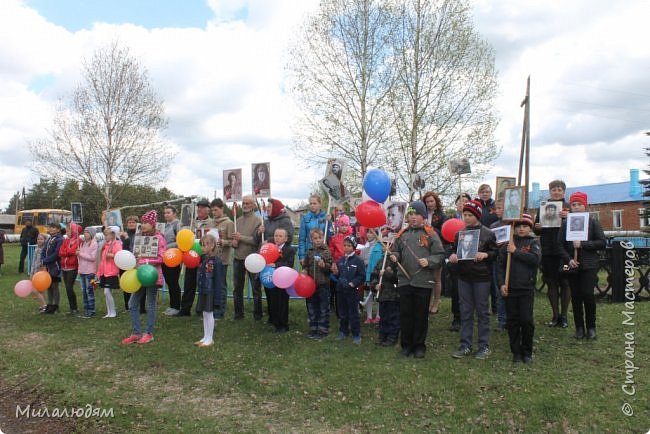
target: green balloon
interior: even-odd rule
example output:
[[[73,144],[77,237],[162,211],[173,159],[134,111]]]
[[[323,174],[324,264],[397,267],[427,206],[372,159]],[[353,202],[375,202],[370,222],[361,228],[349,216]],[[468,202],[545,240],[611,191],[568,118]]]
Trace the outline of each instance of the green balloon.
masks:
[[[146,287],[150,287],[155,285],[158,279],[158,273],[157,268],[149,264],[145,264],[137,267],[137,277],[142,286]]]
[[[200,240],[195,240],[195,241],[191,249],[200,255],[203,255],[202,246],[201,248]]]

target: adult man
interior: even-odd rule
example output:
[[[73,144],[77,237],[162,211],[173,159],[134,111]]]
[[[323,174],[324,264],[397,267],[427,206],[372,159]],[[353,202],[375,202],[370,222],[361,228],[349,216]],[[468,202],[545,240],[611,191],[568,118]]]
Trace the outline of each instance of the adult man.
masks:
[[[402,262],[398,274],[398,285],[400,296],[401,354],[407,357],[412,355],[416,358],[423,358],[426,350],[425,342],[428,328],[428,312],[430,301],[432,284],[434,280],[434,271],[441,266],[444,256],[444,252],[441,241],[433,229],[424,225],[427,217],[426,206],[420,200],[409,204],[407,212],[409,226],[398,234],[390,259],[394,262]]]
[[[233,295],[234,301],[235,319],[243,319],[244,313],[243,292],[245,281],[245,276],[246,270],[244,264],[245,260],[248,255],[257,251],[259,245],[256,239],[256,234],[262,222],[261,218],[255,214],[254,209],[255,205],[253,196],[247,195],[242,198],[242,215],[236,219],[236,225],[237,231],[232,234],[232,246],[235,250],[233,265],[233,274],[234,288]],[[247,273],[253,289],[254,315],[254,320],[261,320],[262,316],[262,310],[261,291],[259,279],[253,273]]]
[[[195,296],[197,281],[197,268],[186,268],[183,287],[184,291],[181,300],[181,307],[179,312],[175,316],[190,316]],[[213,220],[209,217],[210,207],[210,203],[205,199],[201,199],[197,202],[196,217],[190,228],[194,233],[196,238],[200,239],[204,235],[213,227]]]
[[[224,214],[224,209],[225,205],[221,198],[217,198],[211,201],[211,206],[214,225],[218,231],[219,235],[219,240],[217,240],[217,253],[223,264],[224,268],[222,289],[217,295],[215,300],[214,313],[215,319],[221,319],[224,317],[227,305],[227,284],[226,280],[227,270],[231,257],[232,236],[234,232],[234,224],[232,220]]]
[[[24,224],[24,228],[22,230],[20,235],[21,251],[20,255],[18,272],[23,274],[24,270],[24,265],[25,259],[28,254],[28,245],[30,244],[35,245],[37,237],[39,232],[37,228],[32,225],[32,220],[28,218],[23,220]]]

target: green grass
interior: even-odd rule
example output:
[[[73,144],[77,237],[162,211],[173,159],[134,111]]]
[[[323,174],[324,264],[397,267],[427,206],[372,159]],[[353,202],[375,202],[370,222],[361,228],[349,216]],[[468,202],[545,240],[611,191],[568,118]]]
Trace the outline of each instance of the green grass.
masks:
[[[121,346],[118,342],[130,332],[130,319],[123,313],[116,320],[84,319],[62,315],[37,315],[35,301],[13,295],[18,246],[5,245],[6,264],[2,266],[0,281],[0,350],[0,371],[4,383],[33,387],[46,396],[48,408],[92,406],[114,409],[115,418],[80,420],[76,428],[81,432],[309,432],[645,432],[650,426],[648,415],[650,391],[648,325],[649,303],[636,303],[635,326],[622,325],[624,305],[602,303],[598,305],[598,342],[576,342],[572,330],[549,329],[542,324],[551,317],[545,294],[539,294],[536,301],[535,360],[533,366],[512,366],[506,334],[493,333],[491,340],[492,355],[485,362],[474,359],[454,360],[449,355],[458,347],[458,333],[448,332],[450,301],[444,298],[440,314],[431,317],[426,359],[400,358],[397,348],[387,349],[373,345],[377,326],[363,326],[361,347],[329,338],[319,343],[305,339],[307,328],[304,300],[291,301],[290,334],[272,334],[265,323],[252,321],[252,306],[248,304],[244,321],[232,321],[232,304],[228,305],[227,319],[217,323],[215,347],[200,350],[191,344],[202,336],[202,323],[198,317],[170,318],[158,314],[154,343],[143,346]],[[629,398],[620,390],[625,378],[625,332],[635,330],[636,396]],[[620,409],[625,399],[635,408],[635,416],[625,417]],[[104,313],[103,296],[98,293],[98,313]],[[62,290],[62,310],[67,310],[67,300]],[[162,297],[161,308],[167,307],[167,298]]]

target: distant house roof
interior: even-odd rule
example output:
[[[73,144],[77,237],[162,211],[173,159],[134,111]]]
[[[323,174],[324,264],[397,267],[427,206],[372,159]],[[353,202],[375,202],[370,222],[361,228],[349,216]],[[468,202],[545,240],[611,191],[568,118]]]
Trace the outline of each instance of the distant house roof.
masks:
[[[573,192],[580,191],[587,194],[589,204],[597,204],[641,201],[643,199],[642,194],[642,188],[631,188],[631,181],[622,182],[567,188],[565,197],[568,202],[570,196]],[[539,207],[540,201],[549,199],[549,190],[535,191],[535,184],[533,184],[533,190],[529,196],[529,207],[534,208]]]

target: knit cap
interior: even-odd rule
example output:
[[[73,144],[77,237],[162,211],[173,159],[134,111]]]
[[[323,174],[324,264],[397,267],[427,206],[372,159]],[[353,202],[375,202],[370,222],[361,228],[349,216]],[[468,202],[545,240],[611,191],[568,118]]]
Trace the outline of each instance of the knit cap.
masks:
[[[585,209],[588,205],[588,197],[586,193],[580,192],[579,191],[571,194],[569,201],[569,203],[572,203],[577,202],[582,203],[585,207]]]
[[[157,211],[155,210],[151,210],[147,212],[141,217],[141,222],[144,223],[148,223],[155,227],[157,222]]]
[[[482,213],[482,206],[481,202],[475,199],[466,203],[463,207],[463,212],[467,211],[471,213],[479,220],[481,219]]]
[[[407,214],[414,213],[418,215],[420,215],[426,220],[428,217],[426,206],[423,202],[419,201],[415,201],[410,203],[408,208],[407,210]]]

